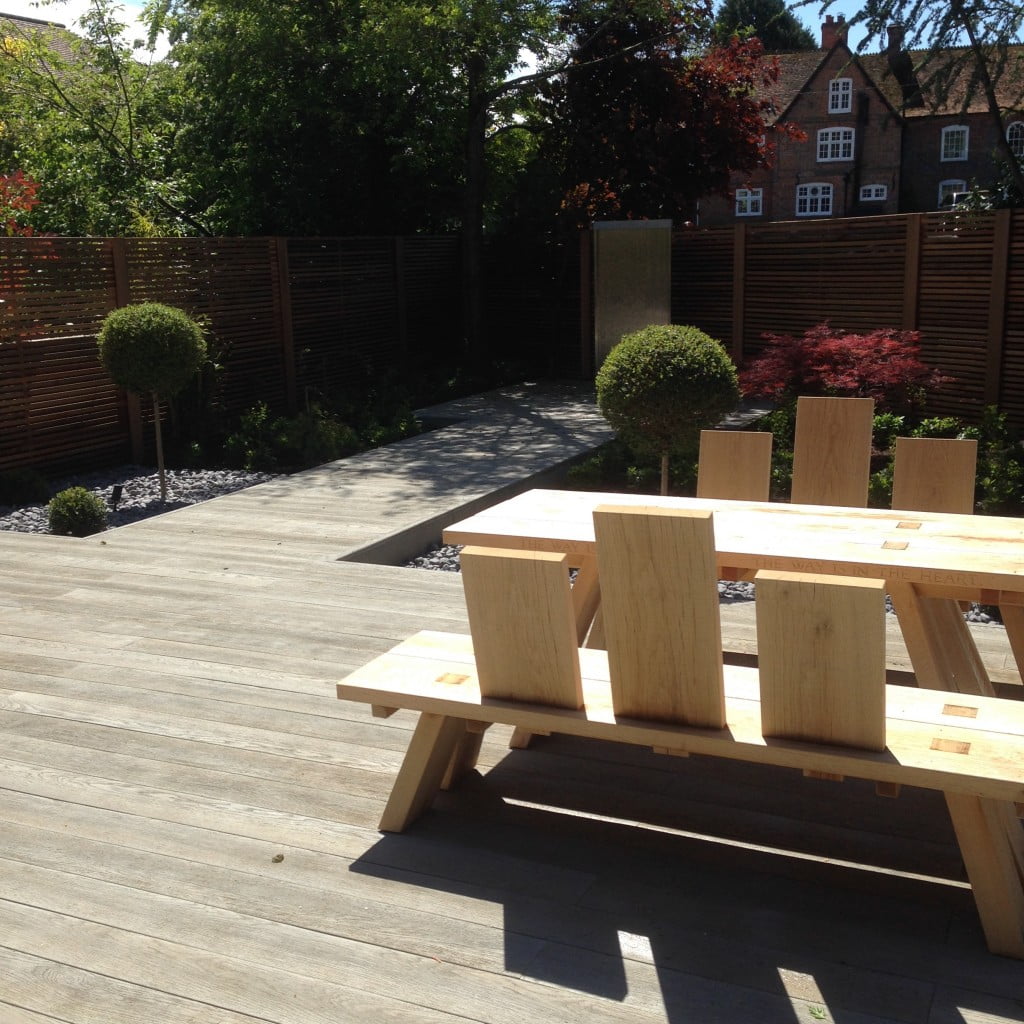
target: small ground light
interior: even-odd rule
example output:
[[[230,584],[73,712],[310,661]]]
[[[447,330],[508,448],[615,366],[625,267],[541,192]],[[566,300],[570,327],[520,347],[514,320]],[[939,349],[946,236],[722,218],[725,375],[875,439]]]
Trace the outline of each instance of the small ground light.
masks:
[[[112,509],[116,511],[117,507],[122,495],[123,488],[123,484],[113,485],[110,500],[110,505]]]

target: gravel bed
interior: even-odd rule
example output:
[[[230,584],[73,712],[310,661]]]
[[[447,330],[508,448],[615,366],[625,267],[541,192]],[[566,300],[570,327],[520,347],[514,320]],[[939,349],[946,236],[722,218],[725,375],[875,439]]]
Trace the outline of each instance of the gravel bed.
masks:
[[[159,474],[152,467],[128,465],[108,470],[69,477],[52,483],[53,494],[74,486],[82,486],[104,499],[108,505],[108,528],[118,527],[175,509],[191,505],[274,479],[273,474],[228,470],[167,470],[166,475],[168,501],[160,502]],[[28,533],[49,533],[46,504],[15,507],[0,505],[0,530]],[[122,489],[116,508],[112,507],[113,490],[119,484]]]

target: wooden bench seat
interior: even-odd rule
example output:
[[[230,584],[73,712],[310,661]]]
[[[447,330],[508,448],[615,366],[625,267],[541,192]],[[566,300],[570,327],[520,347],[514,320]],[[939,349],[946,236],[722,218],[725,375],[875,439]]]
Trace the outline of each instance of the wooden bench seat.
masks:
[[[384,831],[401,832],[476,763],[483,731],[495,723],[533,734],[561,733],[641,745],[669,754],[702,754],[790,768],[826,778],[854,777],[875,781],[883,795],[896,795],[903,784],[944,792],[990,950],[1024,959],[1024,835],[1014,805],[1024,801],[1024,702],[885,684],[883,582],[765,570],[757,575],[758,668],[724,664],[721,651],[712,515],[705,511],[604,507],[593,513],[607,650],[580,648],[565,555],[468,547],[463,552],[463,574],[472,636],[420,632],[339,683],[338,697],[370,704],[379,717],[407,708],[421,715],[379,826]]]

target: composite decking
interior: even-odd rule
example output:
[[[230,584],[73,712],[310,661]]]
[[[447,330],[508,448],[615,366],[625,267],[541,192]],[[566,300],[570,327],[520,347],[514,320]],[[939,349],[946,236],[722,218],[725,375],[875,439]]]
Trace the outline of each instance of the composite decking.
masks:
[[[419,439],[84,540],[0,534],[0,1024],[165,1024],[353,1022],[811,1022],[954,1024],[1024,1020],[1024,964],[987,954],[940,798],[914,790],[887,801],[856,781],[838,784],[699,758],[678,759],[560,737],[538,738],[532,750],[511,752],[501,728],[486,736],[480,770],[403,836],[382,836],[375,827],[414,722],[405,712],[384,721],[333,697],[336,679],[419,628],[465,629],[459,577],[341,559],[359,551],[379,561],[420,541],[419,522],[438,523],[584,450],[604,436],[590,405],[571,390],[534,389],[482,397],[446,413],[467,421]],[[742,647],[748,613],[726,608],[724,630]],[[999,631],[990,631],[987,657],[1006,659]]]

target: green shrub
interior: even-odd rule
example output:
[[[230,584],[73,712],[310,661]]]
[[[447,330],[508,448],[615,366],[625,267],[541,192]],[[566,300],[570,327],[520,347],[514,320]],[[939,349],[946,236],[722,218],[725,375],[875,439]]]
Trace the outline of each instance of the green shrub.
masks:
[[[739,392],[736,369],[721,344],[696,328],[676,325],[653,325],[627,335],[610,352],[597,375],[597,400],[601,411],[617,434],[638,454],[661,458],[661,493],[668,493],[669,456],[691,456],[695,453],[700,428],[711,426],[739,403]]]
[[[276,437],[268,406],[261,401],[241,415],[238,429],[229,435],[224,444],[224,457],[229,466],[255,471],[271,471],[276,469],[280,443]]]
[[[890,452],[894,449],[896,437],[901,436],[906,428],[906,416],[890,412],[884,412],[874,416],[873,425],[873,448],[879,452]]]
[[[33,469],[15,469],[0,472],[0,505],[20,506],[44,504],[49,501],[51,495],[50,488],[45,478]]]
[[[922,420],[911,432],[910,436],[925,438],[944,438],[953,439],[964,436],[965,425],[963,421],[956,417],[946,416],[948,417],[934,417]]]
[[[365,446],[354,429],[316,404],[293,417],[280,416],[272,418],[266,403],[259,403],[242,415],[238,429],[227,438],[223,449],[227,464],[252,471],[292,470],[318,465],[362,450]]]
[[[326,412],[316,404],[292,418],[281,418],[273,423],[273,435],[278,446],[276,457],[280,463],[293,467],[309,467],[335,460],[358,451],[363,447],[354,429]]]
[[[56,494],[50,501],[48,507],[48,519],[50,532],[59,535],[68,535],[83,537],[103,531],[107,521],[107,506],[103,499],[83,487],[71,487]]]

